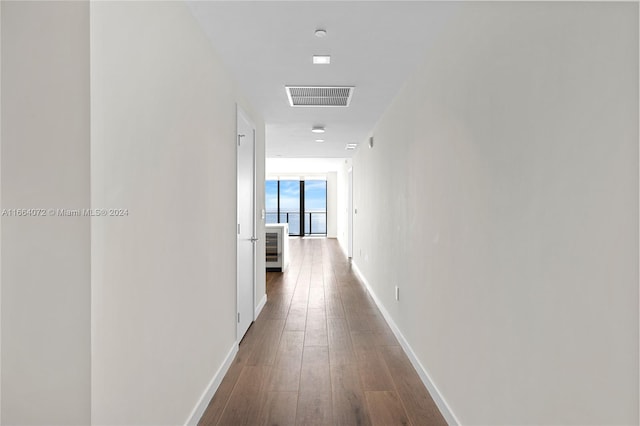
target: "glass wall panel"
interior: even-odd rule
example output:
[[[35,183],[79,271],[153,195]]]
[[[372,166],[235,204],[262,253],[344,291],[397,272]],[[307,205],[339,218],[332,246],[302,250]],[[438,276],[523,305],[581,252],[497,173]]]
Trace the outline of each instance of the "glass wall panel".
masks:
[[[327,229],[327,184],[325,180],[309,180],[305,181],[295,180],[267,180],[265,190],[265,223],[289,223],[289,235],[326,235]]]
[[[265,197],[265,223],[270,224],[274,223],[278,223],[278,180],[266,180]]]
[[[286,180],[280,180],[280,223],[289,223],[289,235],[301,235],[301,230],[300,225],[301,221],[300,214],[300,181]]]
[[[326,181],[322,180],[306,180],[304,184],[305,234],[326,234],[327,230],[326,222],[327,216],[327,206]]]

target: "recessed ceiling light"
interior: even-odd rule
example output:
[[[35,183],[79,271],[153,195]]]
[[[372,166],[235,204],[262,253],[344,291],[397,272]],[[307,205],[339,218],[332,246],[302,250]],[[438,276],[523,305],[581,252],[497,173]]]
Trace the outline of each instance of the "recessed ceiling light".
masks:
[[[314,133],[324,133],[325,131],[324,127],[318,126],[314,126],[311,131]]]
[[[315,32],[315,36],[321,38],[326,36],[327,34],[326,30],[322,29],[317,29]]]
[[[330,64],[331,61],[331,57],[328,55],[313,55],[313,64]]]
[[[347,150],[355,150],[357,148],[357,144],[347,144],[345,148]]]
[[[316,139],[315,142],[322,143],[326,141],[323,139]]]

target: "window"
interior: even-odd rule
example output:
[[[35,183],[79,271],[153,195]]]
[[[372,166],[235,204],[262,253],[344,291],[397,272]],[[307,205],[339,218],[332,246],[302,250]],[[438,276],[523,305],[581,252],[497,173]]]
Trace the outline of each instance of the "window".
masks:
[[[326,180],[311,180],[307,181],[293,180],[267,180],[265,189],[266,223],[289,223],[289,235],[295,236],[306,235],[326,235],[327,226],[326,199]]]
[[[304,181],[304,192],[305,234],[321,234],[326,235],[327,230],[326,223],[327,209],[326,186],[326,181],[316,180],[311,181]]]
[[[266,214],[265,221],[267,224],[274,223],[278,223],[278,181],[266,181],[265,198],[265,202]]]
[[[289,235],[301,235],[301,212],[300,181],[282,180],[284,181],[279,181],[279,223],[289,223]]]

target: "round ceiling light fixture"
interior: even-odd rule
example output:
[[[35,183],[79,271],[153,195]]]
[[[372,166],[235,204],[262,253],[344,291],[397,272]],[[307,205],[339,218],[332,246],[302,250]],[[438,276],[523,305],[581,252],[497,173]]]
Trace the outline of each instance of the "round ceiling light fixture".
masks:
[[[315,36],[319,38],[322,38],[326,36],[327,34],[326,30],[322,29],[317,29],[315,32]]]
[[[323,139],[316,139],[315,142],[320,143],[322,143],[326,141]]]
[[[314,126],[311,131],[314,133],[324,133],[325,131],[324,127],[318,126]]]

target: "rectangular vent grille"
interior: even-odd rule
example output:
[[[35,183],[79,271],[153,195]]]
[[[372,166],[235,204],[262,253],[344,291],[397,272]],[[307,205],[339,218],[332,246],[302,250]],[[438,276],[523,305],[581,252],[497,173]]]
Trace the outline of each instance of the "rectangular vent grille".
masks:
[[[286,90],[290,105],[293,107],[348,107],[350,103],[354,87],[339,87],[299,86],[286,86]]]

